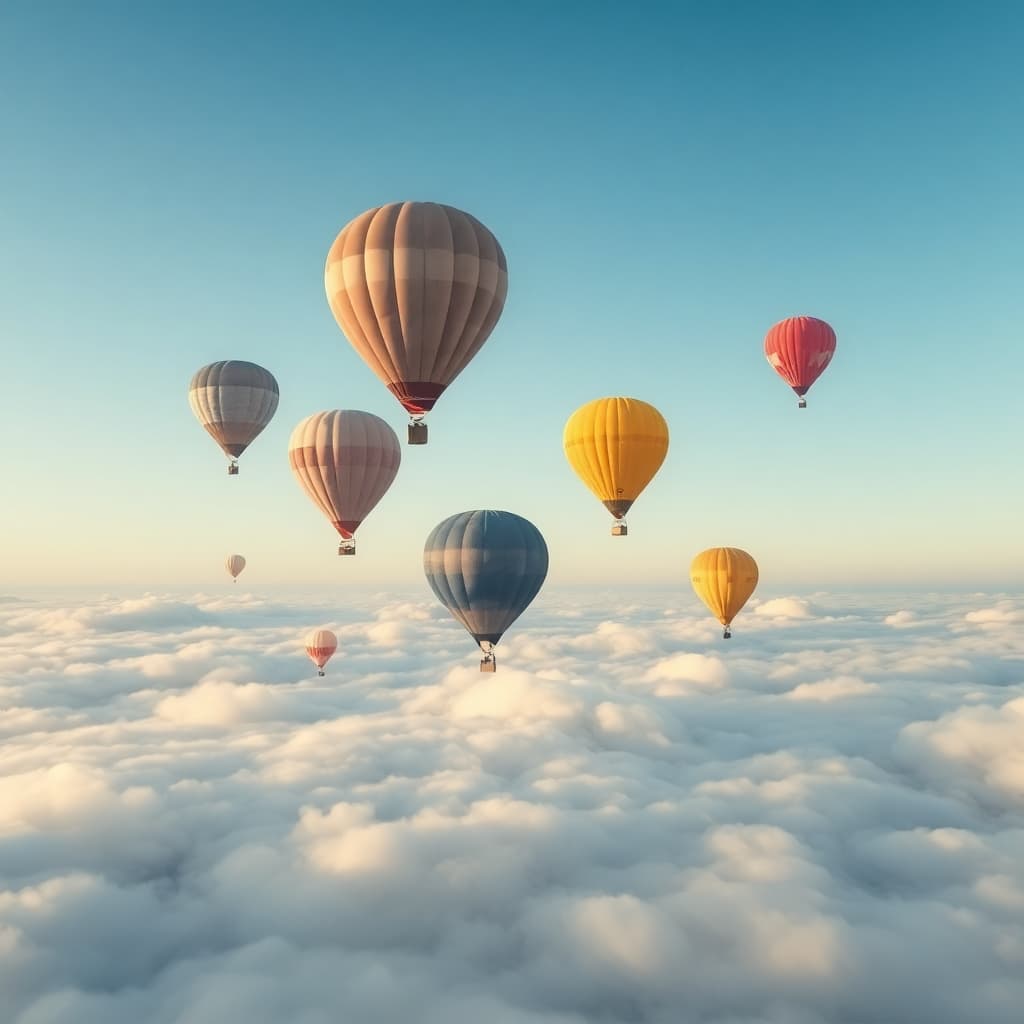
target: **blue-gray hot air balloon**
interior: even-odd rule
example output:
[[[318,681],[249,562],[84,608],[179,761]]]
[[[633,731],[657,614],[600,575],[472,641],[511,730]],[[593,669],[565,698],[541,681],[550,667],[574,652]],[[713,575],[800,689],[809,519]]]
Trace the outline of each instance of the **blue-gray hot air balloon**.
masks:
[[[196,417],[229,458],[228,475],[238,475],[237,459],[270,422],[278,406],[279,390],[277,381],[269,371],[259,365],[243,360],[224,360],[202,367],[193,375],[189,390],[189,402]]]
[[[484,654],[480,670],[493,672],[496,664],[493,649],[503,634],[528,606],[543,585],[548,567],[548,550],[542,535],[528,520],[507,511],[473,510],[451,516],[436,526],[426,540],[424,551],[424,570],[428,583],[437,597],[476,640]]]

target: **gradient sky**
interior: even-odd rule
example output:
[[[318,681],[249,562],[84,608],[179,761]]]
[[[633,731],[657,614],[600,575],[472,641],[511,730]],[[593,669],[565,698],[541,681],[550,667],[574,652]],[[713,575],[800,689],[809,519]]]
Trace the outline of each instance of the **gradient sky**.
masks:
[[[420,580],[422,541],[440,518],[468,508],[505,508],[531,518],[549,540],[552,582],[681,581],[694,552],[718,544],[744,547],[758,558],[764,583],[1016,585],[1024,568],[1021,466],[1024,290],[1021,285],[1024,9],[1018,3],[374,3],[4,3],[0,7],[0,415],[0,579],[5,583],[222,583],[227,553],[247,555],[246,584]],[[285,451],[293,424],[320,408],[362,408],[379,414],[404,435],[405,414],[345,341],[323,296],[323,259],[338,230],[365,208],[400,199],[443,201],[474,213],[497,235],[509,259],[510,295],[495,334],[430,416],[431,444],[404,450],[400,477],[359,533],[359,557],[338,562],[334,531],[292,480]],[[669,460],[629,517],[630,538],[612,540],[607,513],[571,473],[560,448],[563,422],[585,400],[618,392],[655,403],[673,431]],[[242,459],[237,479],[187,406],[187,382],[202,363],[247,358],[271,368],[283,391],[277,417]],[[838,353],[802,411],[762,356],[763,333],[778,319],[801,312],[826,318],[838,332]]]

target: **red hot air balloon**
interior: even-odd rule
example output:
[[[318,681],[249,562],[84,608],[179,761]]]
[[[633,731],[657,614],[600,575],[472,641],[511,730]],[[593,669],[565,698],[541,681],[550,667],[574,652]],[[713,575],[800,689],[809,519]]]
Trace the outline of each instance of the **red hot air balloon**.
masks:
[[[769,330],[765,338],[764,349],[768,361],[800,398],[798,408],[806,408],[805,394],[831,361],[836,347],[836,335],[831,326],[822,320],[807,316],[797,316],[780,321]]]

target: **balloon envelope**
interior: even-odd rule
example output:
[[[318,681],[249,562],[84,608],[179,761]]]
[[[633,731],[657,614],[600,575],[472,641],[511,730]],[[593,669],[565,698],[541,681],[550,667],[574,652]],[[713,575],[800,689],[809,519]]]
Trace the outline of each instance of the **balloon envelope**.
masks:
[[[239,360],[213,362],[194,373],[189,390],[190,406],[201,424],[228,456],[234,459],[240,456],[270,422],[278,406],[279,392],[277,381],[269,371],[253,363]]]
[[[669,435],[667,423],[655,407],[637,399],[622,397],[596,399],[576,410],[566,424],[563,436],[565,454],[572,468],[617,520],[622,518],[662,465],[668,451]]]
[[[337,648],[337,637],[332,631],[324,629],[317,629],[309,633],[305,640],[305,651],[318,669],[322,670]]]
[[[690,568],[691,582],[695,591],[723,626],[728,627],[753,593],[758,581],[758,568],[752,556],[742,549],[726,547],[708,549],[694,556]]]
[[[530,604],[543,585],[548,567],[548,550],[542,535],[528,520],[507,511],[475,510],[451,516],[436,526],[428,536],[424,549],[424,569],[427,580],[435,595],[479,644],[497,644],[503,634]]]
[[[228,572],[235,579],[244,568],[246,564],[246,559],[242,556],[238,554],[231,554],[226,560],[225,565]]]
[[[504,254],[494,235],[474,217],[453,207],[434,203],[400,202],[367,210],[344,227],[329,250],[325,268],[325,286],[330,309],[349,342],[410,414],[420,415],[428,411],[484,344],[500,317],[507,292],[507,267]]]
[[[798,316],[783,320],[773,326],[767,333],[764,344],[765,356],[778,374],[789,384],[796,394],[802,398],[831,361],[836,347],[836,336],[830,325],[819,319],[807,316]]]
[[[313,502],[317,505],[343,538],[351,538],[360,524],[381,499],[396,477],[401,459],[401,449],[397,435],[385,421],[371,413],[355,410],[335,410],[314,414],[301,421],[292,432],[289,444],[289,460],[295,478]]]

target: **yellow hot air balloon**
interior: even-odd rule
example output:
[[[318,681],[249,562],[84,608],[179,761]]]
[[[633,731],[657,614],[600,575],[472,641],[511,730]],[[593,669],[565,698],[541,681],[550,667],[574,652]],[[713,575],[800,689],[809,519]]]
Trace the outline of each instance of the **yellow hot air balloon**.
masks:
[[[608,397],[595,400],[576,410],[566,423],[563,440],[566,457],[578,475],[617,520],[611,531],[613,536],[625,536],[628,531],[623,517],[664,462],[668,449],[669,433],[666,421],[652,405],[634,398]]]
[[[758,581],[758,567],[752,556],[744,550],[730,547],[710,548],[695,556],[690,565],[691,582],[696,593],[724,626],[723,636],[727,639],[731,636],[730,626],[734,617],[740,611],[754,591]]]

